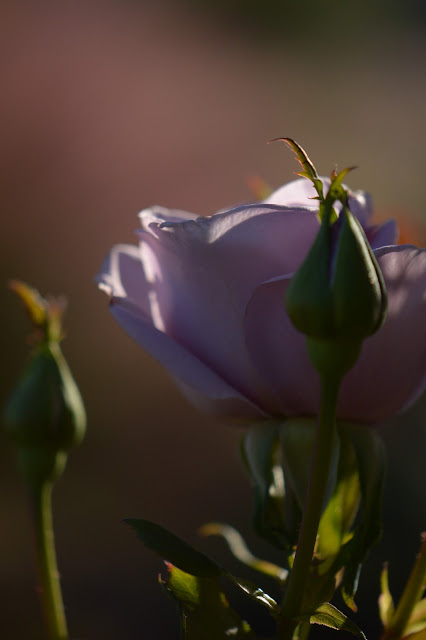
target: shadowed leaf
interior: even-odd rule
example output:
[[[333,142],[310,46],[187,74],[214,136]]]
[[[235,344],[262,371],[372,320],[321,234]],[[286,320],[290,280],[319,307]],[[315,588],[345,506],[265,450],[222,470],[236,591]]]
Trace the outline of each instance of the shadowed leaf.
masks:
[[[256,533],[269,542],[280,549],[286,549],[292,544],[286,532],[286,526],[284,516],[284,481],[282,469],[276,462],[279,422],[271,426],[265,424],[258,427],[252,427],[243,438],[241,450],[243,460],[252,480],[254,487],[254,504],[253,525]]]
[[[219,523],[208,523],[200,528],[199,533],[204,536],[210,536],[214,535],[223,537],[227,543],[232,554],[236,558],[242,563],[262,573],[275,578],[282,582],[286,579],[288,572],[283,568],[273,563],[258,558],[251,553],[240,533],[234,528],[228,525]]]
[[[127,518],[123,521],[128,524],[135,530],[138,536],[147,547],[185,572],[195,576],[208,578],[217,577],[224,574],[224,570],[216,563],[206,555],[197,550],[178,537],[161,526],[147,520]]]

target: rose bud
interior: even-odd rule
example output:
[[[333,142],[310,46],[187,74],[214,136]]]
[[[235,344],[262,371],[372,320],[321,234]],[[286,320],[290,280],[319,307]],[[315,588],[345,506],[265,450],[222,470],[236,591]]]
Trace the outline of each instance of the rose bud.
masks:
[[[7,403],[4,414],[4,423],[6,434],[18,447],[18,458],[21,471],[30,482],[36,481],[53,480],[63,468],[67,451],[81,441],[85,431],[86,417],[81,396],[59,345],[61,309],[56,302],[43,300],[36,291],[21,283],[13,283],[12,287],[22,299],[38,332],[38,342],[23,373]]]
[[[337,220],[332,221],[333,211],[330,200],[320,207],[321,226],[311,249],[289,284],[285,298],[286,310],[295,328],[307,336],[309,354],[315,368],[337,367],[344,373],[353,366],[359,354],[363,340],[377,331],[383,324],[386,312],[386,290],[381,272],[361,225],[345,204]],[[332,344],[336,344],[338,349],[332,349]]]

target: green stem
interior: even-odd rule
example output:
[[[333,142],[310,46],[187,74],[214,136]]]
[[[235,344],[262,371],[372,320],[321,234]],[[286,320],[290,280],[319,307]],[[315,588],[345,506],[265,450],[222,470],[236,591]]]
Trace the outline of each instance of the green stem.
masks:
[[[388,627],[383,636],[387,640],[398,640],[403,637],[406,628],[414,608],[417,603],[421,598],[426,585],[426,533],[423,533],[420,551],[397,607]]]
[[[285,640],[291,640],[297,624],[291,622],[296,616],[300,615],[314,551],[319,524],[323,508],[332,459],[334,441],[336,429],[336,414],[337,402],[340,385],[340,377],[323,376],[321,390],[321,403],[318,428],[315,449],[309,485],[299,537],[293,566],[289,577],[287,589],[284,598],[282,608],[281,621],[278,627],[278,638]]]
[[[35,544],[38,569],[38,587],[49,640],[67,640],[68,634],[57,565],[54,539],[51,496],[52,490],[52,483],[45,482],[32,487],[30,491],[30,498],[35,538]]]

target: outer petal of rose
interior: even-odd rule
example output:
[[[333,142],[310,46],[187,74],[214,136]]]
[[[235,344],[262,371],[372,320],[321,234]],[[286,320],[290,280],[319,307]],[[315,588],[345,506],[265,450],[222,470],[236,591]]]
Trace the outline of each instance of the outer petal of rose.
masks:
[[[247,353],[242,327],[245,307],[253,289],[262,281],[284,271],[292,271],[299,266],[306,255],[318,230],[318,220],[311,210],[257,205],[249,205],[207,218],[201,218],[180,223],[165,220],[164,208],[156,220],[156,209],[144,211],[141,216],[145,231],[140,233],[142,260],[148,287],[154,325],[179,343],[242,394],[270,413],[277,411],[267,385],[263,384]]]
[[[138,216],[142,227],[145,231],[149,231],[151,224],[157,225],[163,223],[179,223],[187,221],[196,220],[200,217],[199,215],[180,210],[166,208],[159,205],[155,205],[141,211]]]
[[[396,222],[394,219],[390,219],[380,226],[371,227],[366,230],[366,236],[373,250],[387,246],[396,245],[398,238],[398,231]]]
[[[265,203],[288,206],[305,206],[318,210],[318,201],[314,199],[317,194],[310,180],[302,178],[286,184],[275,191],[263,201]],[[359,220],[364,227],[368,225],[372,211],[372,205],[370,195],[363,191],[352,191],[348,188],[349,196],[349,206],[352,212]],[[321,177],[324,187],[325,194],[330,184],[330,179]],[[335,207],[340,208],[340,204],[336,203]]]
[[[229,385],[221,378],[179,344],[153,326],[150,318],[145,317],[141,310],[133,305],[126,298],[113,298],[110,304],[112,313],[123,329],[142,347],[160,363],[175,380],[192,402],[208,413],[229,417],[235,417],[248,420],[262,418],[265,414],[254,404]]]
[[[317,210],[319,205],[317,200],[315,200],[317,194],[310,180],[305,178],[301,178],[285,184],[274,191],[263,201],[266,204],[273,204],[285,206],[305,206],[313,208]],[[327,186],[331,182],[327,179]],[[323,183],[326,179],[322,178]]]
[[[97,277],[100,286],[111,298],[111,311],[123,328],[146,350],[166,368],[193,403],[209,413],[253,419],[264,415],[262,411],[228,384],[182,347],[155,328],[153,324],[149,284],[145,278],[139,247],[128,245],[116,245],[111,251]]]
[[[340,416],[352,419],[358,419],[373,423],[383,421],[407,407],[424,391],[426,384],[426,251],[412,246],[400,246],[396,247],[386,247],[375,252],[385,280],[388,296],[388,310],[386,322],[379,332],[365,341],[360,358],[353,370],[347,376],[342,385],[340,405]]]
[[[360,358],[352,371],[343,379],[337,415],[342,419],[370,423],[382,422],[405,408],[421,394],[426,384],[426,251],[411,247],[385,247],[375,252],[381,266],[388,292],[388,315],[384,325],[377,334],[365,340]],[[282,411],[288,415],[310,415],[318,411],[319,401],[319,386],[317,377],[306,354],[305,338],[293,328],[284,310],[283,300],[290,276],[284,276],[262,284],[256,290],[247,308],[245,325],[247,345],[253,361],[262,377],[272,385],[279,398]],[[269,319],[267,331],[261,330],[265,317]]]
[[[146,282],[141,260],[140,251],[139,246],[120,244],[113,247],[103,264],[100,272],[96,277],[100,289],[104,291],[111,297],[126,299],[131,304],[138,307],[148,318],[150,314],[149,288]]]
[[[319,380],[307,356],[305,337],[294,328],[285,310],[284,296],[292,275],[287,275],[276,278],[263,283],[257,287],[247,307],[244,326],[247,346],[251,358],[260,375],[273,390],[282,415],[291,416],[317,415],[320,395]]]

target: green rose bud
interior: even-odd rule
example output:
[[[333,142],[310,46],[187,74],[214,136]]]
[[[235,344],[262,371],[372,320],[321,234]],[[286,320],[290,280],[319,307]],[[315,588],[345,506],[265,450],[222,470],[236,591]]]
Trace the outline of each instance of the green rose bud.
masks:
[[[338,219],[332,206],[334,199],[327,197],[320,206],[321,225],[315,241],[307,257],[293,277],[288,288],[285,302],[287,311],[294,326],[307,336],[308,351],[315,368],[321,373],[329,374],[333,371],[342,375],[354,365],[358,357],[363,340],[377,331],[383,323],[386,312],[386,291],[381,272],[361,225],[348,208],[346,194],[342,186],[333,191],[333,182],[329,192],[339,194],[343,202],[342,210]]]
[[[383,323],[386,307],[386,294],[381,272],[360,224],[347,207],[343,207],[339,220],[330,224],[330,216],[324,214],[318,235],[307,257],[292,279],[288,288],[286,298],[286,308],[293,325],[305,335],[320,339],[363,339],[377,331]]]
[[[23,301],[38,332],[39,341],[22,375],[8,401],[4,414],[4,423],[6,435],[18,446],[18,460],[21,471],[29,482],[41,482],[54,479],[63,469],[66,459],[66,452],[83,438],[86,422],[86,416],[81,396],[59,345],[60,332],[60,316],[59,307],[55,301],[47,301],[41,298],[38,293],[20,282],[12,286]]]

